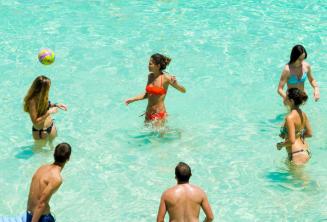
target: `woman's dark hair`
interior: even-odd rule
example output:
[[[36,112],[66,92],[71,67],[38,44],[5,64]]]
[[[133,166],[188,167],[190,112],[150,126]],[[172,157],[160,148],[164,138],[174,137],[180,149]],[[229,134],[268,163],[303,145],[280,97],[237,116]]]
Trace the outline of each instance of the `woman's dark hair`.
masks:
[[[64,163],[68,160],[69,160],[71,153],[71,146],[67,143],[59,143],[55,148],[54,155],[54,159],[56,163]]]
[[[295,45],[292,49],[290,57],[290,60],[288,64],[291,64],[295,62],[304,52],[305,54],[305,60],[307,57],[307,53],[305,49],[302,45]]]
[[[156,65],[160,65],[160,70],[164,70],[168,64],[169,64],[171,60],[170,58],[158,53],[154,54],[151,57]]]
[[[180,182],[189,182],[189,178],[190,178],[192,174],[191,173],[191,168],[187,164],[183,162],[179,162],[175,169],[175,175],[179,183]]]
[[[288,99],[289,99],[294,101],[294,105],[297,106],[301,105],[302,104],[307,101],[308,97],[306,93],[303,91],[297,88],[291,88],[287,90],[287,95]]]

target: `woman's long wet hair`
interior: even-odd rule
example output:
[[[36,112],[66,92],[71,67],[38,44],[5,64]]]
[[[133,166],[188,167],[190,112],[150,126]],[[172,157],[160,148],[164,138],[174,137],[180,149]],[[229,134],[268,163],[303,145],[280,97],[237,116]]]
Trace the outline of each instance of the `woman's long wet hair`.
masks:
[[[292,49],[290,57],[290,62],[289,60],[288,64],[292,64],[293,63],[304,53],[305,53],[305,60],[307,57],[307,53],[305,49],[302,45],[295,45]]]
[[[30,103],[31,99],[34,99],[36,104],[37,116],[40,116],[45,114],[48,109],[48,98],[50,86],[51,82],[50,79],[45,76],[41,75],[36,78],[33,82],[26,95],[24,99],[24,111],[26,112],[30,112]]]
[[[287,98],[294,101],[294,104],[296,107],[301,105],[306,102],[308,98],[307,94],[303,91],[297,88],[289,88],[287,91]]]
[[[170,58],[161,54],[157,53],[155,55],[154,53],[151,57],[156,65],[160,65],[160,71],[165,70],[166,66],[168,66],[171,60]]]

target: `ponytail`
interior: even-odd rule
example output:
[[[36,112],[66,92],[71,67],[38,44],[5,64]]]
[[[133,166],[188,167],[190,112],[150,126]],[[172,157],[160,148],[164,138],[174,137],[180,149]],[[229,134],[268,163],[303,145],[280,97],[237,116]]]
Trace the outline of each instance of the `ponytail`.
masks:
[[[303,91],[297,88],[291,88],[287,90],[287,96],[289,99],[294,101],[294,105],[297,106],[299,106],[306,102],[308,98],[307,94]]]
[[[171,61],[172,60],[168,57],[158,53],[154,54],[151,57],[156,65],[160,65],[160,71],[165,70],[167,66],[168,66]]]

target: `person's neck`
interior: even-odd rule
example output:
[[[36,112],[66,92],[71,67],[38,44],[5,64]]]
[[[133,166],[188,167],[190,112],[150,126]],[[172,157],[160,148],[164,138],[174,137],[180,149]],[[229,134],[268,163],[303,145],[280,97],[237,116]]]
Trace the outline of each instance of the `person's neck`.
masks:
[[[290,110],[295,110],[299,111],[300,110],[299,106],[295,106],[290,108],[292,109]]]
[[[157,77],[161,75],[162,73],[160,70],[156,72],[152,72],[155,78],[156,77]]]
[[[184,184],[188,184],[190,182],[183,182],[177,181],[177,184],[180,185]]]
[[[60,171],[62,171],[63,167],[64,169],[65,163],[60,163],[54,162],[53,165],[59,168]]]
[[[292,63],[294,64],[290,64],[295,68],[298,68],[302,67],[302,63],[296,64],[297,63]]]

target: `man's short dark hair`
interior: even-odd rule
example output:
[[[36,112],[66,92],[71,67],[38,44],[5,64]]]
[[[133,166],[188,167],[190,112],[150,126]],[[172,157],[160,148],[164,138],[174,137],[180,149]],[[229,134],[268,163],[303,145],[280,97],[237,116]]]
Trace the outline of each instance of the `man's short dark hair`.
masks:
[[[54,159],[56,163],[64,163],[68,160],[69,160],[71,153],[71,146],[67,143],[59,143],[55,148],[54,155]]]
[[[190,178],[192,174],[191,172],[191,168],[187,164],[183,162],[179,162],[175,169],[175,175],[179,183],[180,182],[189,182],[189,178]]]

